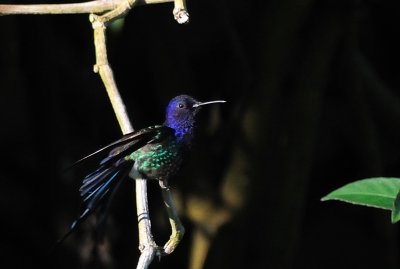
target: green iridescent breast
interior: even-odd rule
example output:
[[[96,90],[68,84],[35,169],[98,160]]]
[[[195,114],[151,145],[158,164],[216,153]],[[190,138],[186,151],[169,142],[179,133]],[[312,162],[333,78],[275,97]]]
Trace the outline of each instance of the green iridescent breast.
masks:
[[[183,146],[173,138],[170,138],[165,141],[158,143],[152,144],[148,144],[140,149],[127,156],[127,159],[135,161],[138,172],[142,174],[148,179],[155,179],[160,180],[167,179],[171,176],[175,174],[179,168],[182,162]]]

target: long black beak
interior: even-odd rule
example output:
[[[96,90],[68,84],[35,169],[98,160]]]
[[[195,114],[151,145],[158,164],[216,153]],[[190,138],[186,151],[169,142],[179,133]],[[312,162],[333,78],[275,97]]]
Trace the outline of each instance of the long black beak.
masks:
[[[216,101],[200,102],[194,104],[193,107],[194,108],[195,108],[206,105],[210,104],[219,103],[224,103],[227,101],[221,100],[216,100]]]

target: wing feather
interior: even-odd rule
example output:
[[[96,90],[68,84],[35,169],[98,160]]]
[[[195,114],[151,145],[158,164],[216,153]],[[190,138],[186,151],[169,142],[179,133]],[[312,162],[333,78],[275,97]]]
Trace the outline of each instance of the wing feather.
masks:
[[[173,134],[174,130],[164,125],[160,125],[143,129],[139,131],[127,134],[120,139],[90,154],[74,163],[73,166],[100,155],[108,151],[108,155],[100,163],[98,168],[93,172],[87,175],[83,180],[79,191],[82,199],[82,208],[80,216],[74,221],[69,230],[58,242],[59,244],[64,240],[74,231],[79,227],[79,225],[91,215],[96,212],[98,213],[97,226],[99,229],[104,230],[104,225],[110,202],[122,181],[127,176],[133,165],[133,161],[124,159],[125,157],[147,144],[158,142]]]

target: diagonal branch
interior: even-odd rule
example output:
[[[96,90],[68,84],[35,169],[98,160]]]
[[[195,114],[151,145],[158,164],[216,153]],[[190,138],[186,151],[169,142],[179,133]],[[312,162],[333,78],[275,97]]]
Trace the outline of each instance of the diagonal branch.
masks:
[[[106,27],[108,23],[118,18],[126,15],[135,5],[152,4],[170,2],[174,1],[174,6],[173,15],[177,22],[181,24],[189,22],[189,15],[186,9],[185,0],[98,0],[81,3],[63,4],[38,4],[28,5],[18,4],[0,5],[0,15],[27,14],[67,14],[90,13],[90,18],[94,32],[94,37],[96,61],[94,68],[94,72],[99,73],[105,87],[119,124],[121,129],[124,134],[132,132],[134,130],[129,119],[125,106],[117,87],[114,77],[112,69],[108,61],[106,43]],[[136,188],[137,212],[138,219],[139,237],[139,248],[142,253],[137,265],[138,269],[147,268],[153,260],[155,255],[160,256],[172,253],[179,243],[183,236],[184,230],[177,213],[170,190],[165,186],[161,185],[164,202],[166,206],[172,230],[172,233],[170,238],[163,248],[157,246],[152,236],[147,197],[147,183],[145,179],[139,179],[135,180]]]
[[[175,207],[170,189],[160,184],[164,201],[170,221],[172,232],[170,238],[163,248],[158,247],[153,238],[151,227],[147,197],[147,182],[143,179],[136,179],[136,193],[139,236],[139,247],[141,254],[137,266],[138,269],[147,268],[152,261],[155,255],[159,257],[172,253],[180,242],[184,233],[184,228],[180,220]],[[117,18],[126,14],[135,4],[135,0],[128,0],[113,10],[99,16],[91,14],[90,18],[94,31],[94,36],[96,52],[96,63],[94,71],[99,73],[105,86],[121,128],[124,133],[133,131],[122,99],[118,91],[110,65],[107,58],[106,41],[105,32],[107,23]],[[179,5],[174,7],[174,15],[178,22],[187,22],[189,18],[182,0],[177,1]]]
[[[104,17],[91,14],[90,19],[94,32],[94,38],[96,57],[96,63],[93,70],[99,74],[104,84],[121,129],[124,134],[134,131],[133,128],[128,117],[123,100],[121,97],[115,82],[112,70],[108,62],[106,46],[106,38],[105,34],[106,28],[105,24],[111,17],[111,13],[107,14],[104,14]],[[152,261],[158,247],[154,241],[151,231],[151,222],[149,216],[149,211],[147,197],[147,181],[142,179],[135,180],[137,216],[138,216],[139,244],[139,248],[142,253],[138,262],[137,268],[147,268]],[[114,13],[114,15],[119,15],[118,13]]]
[[[152,261],[155,255],[159,256],[172,253],[178,244],[183,235],[183,227],[176,212],[173,202],[171,192],[163,190],[163,197],[166,205],[171,205],[167,209],[172,229],[171,239],[168,241],[164,250],[160,249],[155,242],[151,230],[151,223],[149,215],[149,211],[147,197],[147,182],[143,179],[135,179],[136,189],[136,201],[138,221],[139,237],[139,247],[141,254],[136,268],[147,268]],[[120,95],[114,79],[113,73],[108,61],[106,46],[106,39],[105,32],[107,23],[127,13],[135,4],[134,0],[130,2],[124,2],[124,5],[119,7],[100,16],[91,14],[90,19],[94,32],[94,39],[96,55],[96,63],[94,69],[100,76],[106,88],[109,98],[111,102],[122,131],[124,134],[134,131],[130,122],[122,99]]]
[[[125,106],[121,97],[118,90],[114,77],[113,72],[109,64],[107,56],[106,43],[106,38],[105,34],[106,28],[105,24],[99,20],[98,21],[98,16],[92,14],[90,17],[94,31],[94,41],[95,47],[96,63],[94,67],[94,72],[99,73],[107,92],[113,108],[121,129],[124,134],[131,132],[134,130],[130,122]]]

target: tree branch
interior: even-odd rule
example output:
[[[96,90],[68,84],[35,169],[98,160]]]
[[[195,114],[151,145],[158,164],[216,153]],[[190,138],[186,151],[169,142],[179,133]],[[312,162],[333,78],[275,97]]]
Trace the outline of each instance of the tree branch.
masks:
[[[98,0],[83,3],[61,4],[36,4],[28,5],[18,4],[0,5],[0,15],[27,14],[67,14],[90,13],[89,19],[92,24],[94,32],[94,38],[96,61],[94,68],[94,72],[99,73],[105,87],[119,124],[124,135],[134,131],[130,121],[123,101],[117,87],[112,70],[108,61],[106,43],[106,27],[108,23],[120,17],[124,16],[136,5],[163,3],[168,2],[172,2],[173,0]],[[171,237],[165,245],[163,249],[157,246],[152,236],[147,197],[147,181],[144,179],[136,179],[136,192],[139,238],[139,248],[142,253],[137,265],[137,269],[144,269],[148,267],[152,261],[155,255],[159,256],[172,253],[182,238],[184,233],[184,228],[180,221],[175,208],[170,190],[161,184],[164,201],[166,206],[171,225],[172,231]],[[189,15],[186,10],[185,0],[174,0],[174,7],[173,13],[177,22],[181,24],[189,22]]]
[[[151,223],[149,215],[149,211],[147,197],[147,182],[143,179],[136,179],[136,200],[139,236],[139,247],[141,254],[137,267],[138,269],[147,268],[152,261],[155,255],[160,256],[172,253],[183,237],[184,229],[177,214],[172,198],[171,194],[168,188],[162,188],[164,201],[167,207],[167,210],[171,225],[172,231],[170,239],[166,244],[163,250],[158,247],[153,238],[151,231]],[[134,131],[131,125],[124,105],[115,82],[112,70],[109,64],[107,56],[105,31],[107,23],[127,13],[135,4],[134,0],[123,2],[121,6],[116,7],[115,9],[100,16],[91,14],[90,19],[94,32],[94,38],[96,57],[96,63],[94,69],[100,76],[105,86],[122,131],[124,134]]]
[[[115,82],[112,70],[109,64],[107,56],[105,31],[106,29],[106,23],[115,18],[120,16],[127,11],[122,8],[116,9],[107,13],[102,16],[91,14],[90,19],[94,32],[94,38],[96,57],[96,63],[93,70],[99,74],[104,84],[118,121],[123,134],[131,132],[134,130],[130,122],[126,109]],[[158,248],[153,239],[151,231],[151,222],[149,216],[149,211],[147,197],[147,182],[143,179],[135,179],[137,204],[136,202],[138,220],[139,242],[139,247],[141,254],[137,266],[138,269],[143,269],[148,267],[152,261],[156,253]],[[132,8],[129,4],[126,8]]]
[[[189,15],[186,9],[186,5],[185,0],[96,0],[82,3],[58,4],[0,4],[0,16],[5,15],[18,15],[16,14],[24,15],[31,14],[35,15],[54,14],[70,14],[91,13],[98,14],[113,10],[120,6],[125,6],[128,2],[131,6],[132,2],[136,5],[156,4],[174,2],[174,8],[173,13],[176,21],[181,24],[189,22]]]
[[[106,29],[105,23],[102,18],[96,15],[91,14],[90,19],[92,26],[94,30],[94,41],[95,47],[96,63],[94,67],[94,72],[99,73],[107,92],[113,108],[121,129],[124,134],[131,132],[134,130],[131,124],[124,104],[117,87],[112,70],[109,64],[107,56],[106,41],[105,31]]]
[[[148,267],[151,263],[155,255],[161,256],[160,249],[155,242],[152,235],[151,228],[151,222],[149,212],[147,196],[147,181],[144,179],[136,179],[135,183],[136,185],[136,201],[138,222],[139,236],[139,250],[142,252],[137,265],[137,269],[144,269]]]
[[[80,3],[62,4],[32,4],[28,5],[20,4],[4,4],[0,5],[0,15],[6,15],[29,14],[33,14],[37,15],[44,14],[66,14],[89,13],[100,13],[115,8],[115,7],[119,1],[98,0],[94,1]]]

